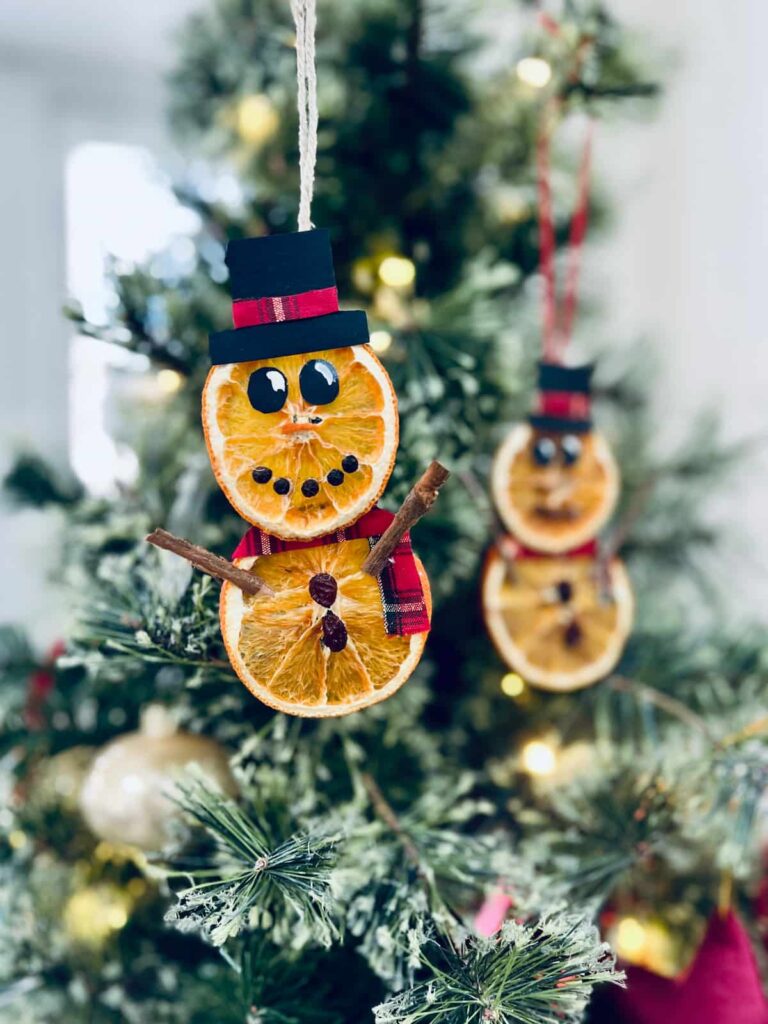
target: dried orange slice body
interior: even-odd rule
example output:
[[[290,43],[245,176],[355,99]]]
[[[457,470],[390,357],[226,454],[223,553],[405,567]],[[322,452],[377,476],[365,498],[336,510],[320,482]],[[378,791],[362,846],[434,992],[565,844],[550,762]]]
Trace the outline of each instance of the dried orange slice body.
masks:
[[[511,570],[498,551],[493,550],[487,559],[482,592],[484,617],[492,639],[505,662],[531,684],[553,691],[569,691],[590,685],[607,676],[619,660],[632,624],[634,605],[630,582],[622,562],[615,558],[608,567],[606,586],[598,579],[596,560],[590,557],[544,557],[518,559]]]
[[[389,375],[368,346],[361,345],[300,355],[216,366],[210,370],[203,393],[203,427],[213,469],[219,484],[233,507],[249,522],[283,539],[312,539],[356,521],[377,501],[392,471],[398,442],[398,423],[396,399]]]
[[[223,584],[220,607],[222,634],[231,662],[240,679],[259,700],[280,711],[306,717],[342,716],[388,698],[407,680],[421,658],[428,633],[401,636],[386,634],[379,583],[360,569],[371,547],[365,538],[288,551],[253,559],[239,559],[236,565],[256,571],[276,594],[248,596],[231,583]],[[428,579],[419,558],[415,558],[430,615],[431,605]]]
[[[510,433],[497,452],[492,469],[492,490],[495,504],[506,528],[526,547],[548,553],[561,553],[577,547],[593,538],[611,515],[619,494],[619,473],[609,446],[599,433],[570,434],[538,431],[528,424],[518,424]]]

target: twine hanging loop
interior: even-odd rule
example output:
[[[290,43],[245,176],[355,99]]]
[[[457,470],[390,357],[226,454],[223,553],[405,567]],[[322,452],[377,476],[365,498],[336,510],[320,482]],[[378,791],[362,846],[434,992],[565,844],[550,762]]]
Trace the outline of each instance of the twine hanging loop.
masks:
[[[291,0],[291,8],[296,30],[297,89],[299,132],[300,199],[298,221],[298,228],[301,232],[313,228],[311,218],[311,205],[313,196],[317,145],[317,131],[318,121],[315,46],[316,22],[316,0]]]

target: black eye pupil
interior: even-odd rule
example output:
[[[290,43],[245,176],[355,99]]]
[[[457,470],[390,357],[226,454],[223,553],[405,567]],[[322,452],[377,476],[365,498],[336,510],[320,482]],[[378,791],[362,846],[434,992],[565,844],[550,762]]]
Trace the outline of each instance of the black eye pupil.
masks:
[[[547,437],[538,439],[533,448],[533,458],[536,464],[540,466],[547,466],[552,462],[556,454],[556,446],[553,440]]]
[[[299,380],[301,394],[307,403],[313,405],[321,405],[328,404],[336,399],[339,393],[339,380],[337,371],[331,363],[325,360],[318,359],[307,362],[301,370]]]
[[[582,451],[582,445],[580,439],[574,435],[567,435],[561,439],[560,445],[563,458],[563,462],[567,465],[572,465],[578,461]]]
[[[287,398],[287,381],[282,372],[273,367],[266,367],[255,371],[250,375],[247,392],[249,400],[253,408],[263,413],[273,413],[282,408]]]

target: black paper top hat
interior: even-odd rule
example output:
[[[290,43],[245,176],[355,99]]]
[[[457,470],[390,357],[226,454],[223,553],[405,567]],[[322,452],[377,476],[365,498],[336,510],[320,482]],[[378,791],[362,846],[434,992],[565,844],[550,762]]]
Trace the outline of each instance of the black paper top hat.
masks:
[[[340,311],[328,231],[321,229],[232,241],[228,244],[225,259],[230,273],[234,328],[211,334],[209,348],[213,364],[232,363],[297,354],[367,343],[369,338],[366,314],[362,311]]]
[[[592,429],[591,410],[591,378],[595,366],[566,367],[558,364],[539,362],[538,367],[538,397],[537,406],[529,421],[533,427],[546,431],[584,433]]]

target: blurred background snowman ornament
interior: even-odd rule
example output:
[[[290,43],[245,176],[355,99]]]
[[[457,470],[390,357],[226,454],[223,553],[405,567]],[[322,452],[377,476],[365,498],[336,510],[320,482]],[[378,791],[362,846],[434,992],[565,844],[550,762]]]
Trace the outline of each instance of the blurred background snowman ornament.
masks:
[[[592,365],[566,366],[564,360],[575,316],[580,255],[587,227],[592,128],[588,128],[580,170],[577,205],[571,225],[566,291],[561,304],[557,301],[554,264],[555,240],[549,165],[550,138],[558,110],[546,110],[538,142],[540,257],[543,286],[542,360],[538,365],[538,397],[527,423],[515,425],[497,450],[491,472],[491,491],[500,520],[510,535],[501,537],[487,555],[482,585],[483,613],[489,633],[503,661],[531,685],[554,691],[568,691],[588,686],[606,677],[619,661],[632,625],[634,608],[631,584],[622,562],[613,554],[599,553],[597,535],[611,517],[619,498],[619,470],[606,439],[593,428],[591,409]]]

